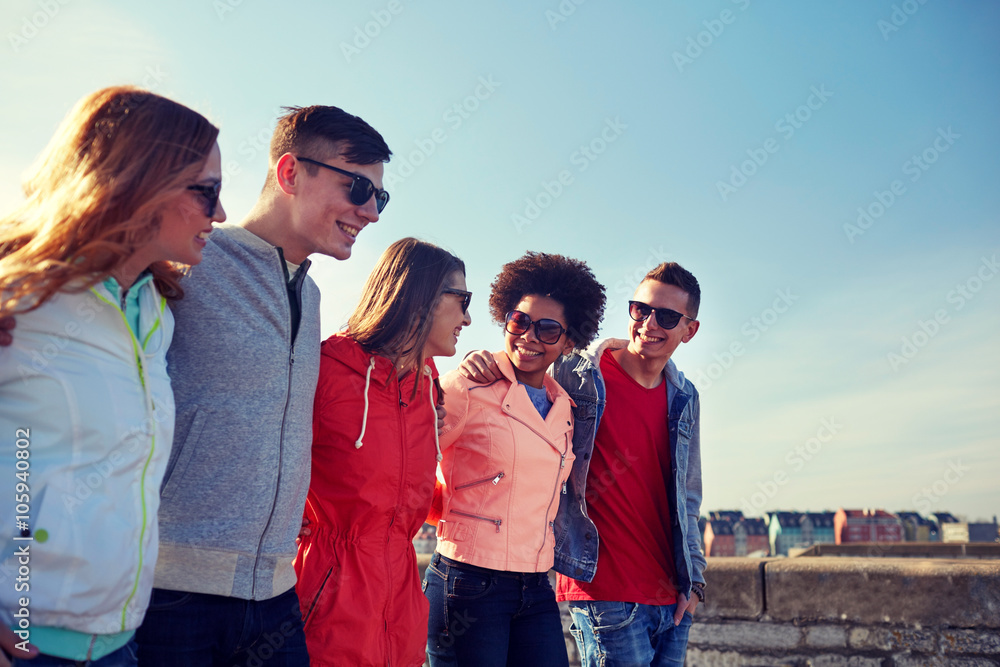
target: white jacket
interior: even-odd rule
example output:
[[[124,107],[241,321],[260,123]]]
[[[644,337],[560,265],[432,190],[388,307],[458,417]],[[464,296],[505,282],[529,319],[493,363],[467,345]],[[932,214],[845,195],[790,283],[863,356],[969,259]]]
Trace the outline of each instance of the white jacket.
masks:
[[[174,404],[165,358],[173,333],[173,316],[151,281],[140,287],[140,338],[135,339],[114,294],[101,285],[79,294],[60,293],[37,310],[18,316],[12,346],[0,349],[0,584],[0,609],[8,616],[21,610],[20,598],[29,598],[30,625],[65,628],[89,634],[110,634],[138,628],[148,605],[157,555],[159,490],[171,447],[174,422]],[[28,576],[21,569],[27,560]]]

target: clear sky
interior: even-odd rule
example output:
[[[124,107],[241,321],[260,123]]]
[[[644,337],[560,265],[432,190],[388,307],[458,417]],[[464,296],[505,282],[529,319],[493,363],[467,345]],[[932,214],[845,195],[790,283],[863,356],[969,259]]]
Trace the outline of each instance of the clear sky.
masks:
[[[318,260],[313,273],[323,292],[323,328],[327,335],[343,325],[377,256],[390,242],[409,234],[445,246],[467,262],[474,324],[461,337],[459,350],[501,347],[501,333],[486,313],[489,285],[503,263],[534,249],[586,259],[608,290],[609,307],[601,335],[623,336],[628,326],[625,303],[644,271],[663,260],[679,261],[699,278],[703,292],[700,332],[674,359],[701,390],[705,510],[735,508],[756,515],[768,510],[881,507],[889,510],[948,511],[974,519],[1000,514],[1000,188],[997,184],[1000,143],[1000,5],[984,2],[857,0],[835,3],[733,1],[612,3],[602,0],[482,2],[381,0],[347,3],[216,0],[131,3],[96,0],[4,0],[0,8],[0,210],[10,210],[20,198],[20,178],[77,98],[102,86],[124,83],[140,84],[196,108],[218,124],[226,176],[222,199],[232,222],[246,215],[264,181],[267,142],[280,106],[333,103],[361,116],[382,132],[395,154],[385,173],[392,200],[379,222],[362,231],[350,261]]]

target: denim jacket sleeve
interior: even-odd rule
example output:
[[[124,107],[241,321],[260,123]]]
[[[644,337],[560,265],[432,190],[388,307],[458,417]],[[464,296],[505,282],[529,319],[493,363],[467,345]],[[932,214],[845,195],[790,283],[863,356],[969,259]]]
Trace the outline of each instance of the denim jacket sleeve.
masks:
[[[686,490],[687,528],[687,545],[692,567],[692,582],[705,583],[704,573],[706,562],[701,541],[698,522],[702,500],[702,478],[700,448],[700,398],[696,389],[688,382],[693,395],[689,403],[692,419],[692,425],[688,455]]]

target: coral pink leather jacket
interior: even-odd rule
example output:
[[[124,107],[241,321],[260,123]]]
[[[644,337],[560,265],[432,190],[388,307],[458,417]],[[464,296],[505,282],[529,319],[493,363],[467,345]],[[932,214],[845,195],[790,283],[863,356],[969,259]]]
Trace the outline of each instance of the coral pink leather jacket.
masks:
[[[498,352],[493,355],[505,378],[488,385],[475,384],[453,371],[443,378],[447,416],[440,440],[443,457],[438,471],[441,511],[437,537],[437,552],[454,560],[501,571],[540,572],[551,569],[554,558],[553,524],[574,458],[572,449],[573,403],[566,392],[547,374],[543,383],[552,406],[544,421],[515,376],[507,354]]]

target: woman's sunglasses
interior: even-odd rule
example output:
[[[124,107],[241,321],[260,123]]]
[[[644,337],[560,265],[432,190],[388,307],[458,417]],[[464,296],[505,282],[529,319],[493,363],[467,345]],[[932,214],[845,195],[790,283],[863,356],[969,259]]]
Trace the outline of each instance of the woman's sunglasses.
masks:
[[[651,314],[655,314],[655,318],[659,327],[666,330],[670,330],[676,327],[682,318],[686,318],[694,322],[694,319],[671,309],[663,308],[655,308],[645,303],[637,301],[629,301],[629,315],[633,320],[641,322],[646,320]]]
[[[349,197],[352,204],[359,206],[363,205],[374,195],[376,199],[377,212],[381,213],[389,201],[389,194],[386,190],[376,188],[370,179],[362,175],[341,169],[309,158],[295,157],[298,160],[323,167],[354,179],[351,188]]]
[[[535,333],[539,341],[545,344],[554,344],[558,342],[563,333],[567,331],[558,321],[550,319],[541,319],[534,321],[526,314],[520,311],[514,310],[507,314],[505,324],[505,330],[512,335],[519,336],[525,334],[534,325]]]
[[[212,185],[190,185],[186,189],[199,193],[204,200],[205,204],[205,215],[209,218],[214,217],[218,205],[222,183],[220,180]]]
[[[462,300],[461,303],[463,314],[467,314],[469,306],[471,302],[472,292],[449,288],[445,288],[441,291],[446,294],[451,294],[459,296]]]

